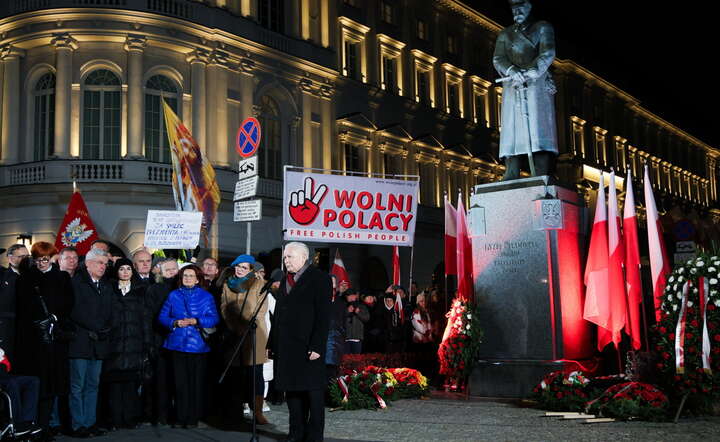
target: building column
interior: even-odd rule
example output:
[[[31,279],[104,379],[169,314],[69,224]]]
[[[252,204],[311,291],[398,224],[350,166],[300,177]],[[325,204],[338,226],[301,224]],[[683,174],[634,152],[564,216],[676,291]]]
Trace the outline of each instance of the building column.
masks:
[[[302,166],[308,168],[313,168],[313,151],[312,128],[312,117],[313,85],[311,80],[307,79],[302,79],[299,84],[301,95],[302,117],[302,127],[301,131],[302,135]]]
[[[207,150],[210,160],[214,165],[223,166],[228,166],[228,148],[227,93],[227,58],[225,53],[218,51],[213,51],[208,62],[206,80],[210,87],[209,93],[207,93],[207,108],[211,110],[206,114],[206,131]]]
[[[2,60],[4,73],[3,78],[2,125],[2,131],[0,153],[0,163],[5,164],[17,163],[20,149],[19,142],[20,88],[20,57],[24,56],[24,50],[8,45],[0,48],[0,60]]]
[[[54,143],[54,148],[53,157],[66,158],[70,157],[71,113],[72,58],[74,49],[77,49],[77,42],[67,34],[59,34],[54,37],[51,43],[55,46],[56,52],[56,75],[55,98]]]
[[[206,113],[207,105],[206,88],[206,68],[208,60],[208,52],[201,49],[198,49],[188,56],[187,60],[191,65],[191,83],[192,105],[192,112],[191,129],[193,136],[201,150],[207,155],[208,151],[208,147],[206,143]]]
[[[300,24],[300,38],[303,40],[311,40],[311,34],[310,7],[311,3],[310,0],[300,0],[301,7],[300,10],[301,17]]]
[[[140,36],[128,35],[125,45],[125,49],[128,53],[127,66],[128,102],[127,147],[127,153],[126,158],[137,159],[144,157],[143,146],[143,108],[143,57],[144,49],[147,43],[145,37]]]
[[[320,89],[321,113],[321,135],[322,167],[329,170],[333,168],[333,158],[335,134],[335,121],[333,109],[333,99],[334,91],[331,85],[323,85]]]

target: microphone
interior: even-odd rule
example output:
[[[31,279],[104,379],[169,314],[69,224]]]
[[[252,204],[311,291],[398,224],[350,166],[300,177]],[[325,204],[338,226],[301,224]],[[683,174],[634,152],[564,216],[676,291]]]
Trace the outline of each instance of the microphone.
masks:
[[[267,292],[272,284],[276,282],[278,282],[282,280],[284,276],[284,274],[282,270],[278,268],[274,270],[271,274],[269,279],[268,280],[262,288],[260,292],[261,294]]]

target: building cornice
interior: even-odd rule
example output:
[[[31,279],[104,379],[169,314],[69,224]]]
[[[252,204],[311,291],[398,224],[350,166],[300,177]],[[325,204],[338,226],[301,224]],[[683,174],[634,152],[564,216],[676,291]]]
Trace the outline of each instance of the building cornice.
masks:
[[[461,2],[456,0],[438,0],[438,3],[459,14],[469,20],[492,32],[498,33],[504,28],[494,21],[478,12]]]

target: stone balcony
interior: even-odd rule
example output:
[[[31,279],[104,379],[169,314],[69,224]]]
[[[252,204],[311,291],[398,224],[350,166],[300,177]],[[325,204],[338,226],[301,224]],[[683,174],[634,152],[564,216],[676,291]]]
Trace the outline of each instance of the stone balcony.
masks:
[[[12,165],[0,166],[0,188],[41,184],[52,184],[71,183],[75,181],[79,183],[106,183],[159,185],[171,187],[172,171],[171,165],[139,160],[126,160],[112,161],[71,159],[67,160],[56,159]],[[227,168],[221,168],[215,167],[216,178],[220,188],[226,198],[231,198],[238,178],[237,171]],[[282,199],[283,181],[260,178],[258,185],[257,197],[275,199]]]

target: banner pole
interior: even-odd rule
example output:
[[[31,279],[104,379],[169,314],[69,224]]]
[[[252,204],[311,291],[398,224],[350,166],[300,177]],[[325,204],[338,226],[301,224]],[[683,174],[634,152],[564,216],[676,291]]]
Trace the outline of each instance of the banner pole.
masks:
[[[414,244],[410,249],[410,259],[409,280],[409,300],[412,306],[413,289],[412,286],[413,269],[414,259]]]

